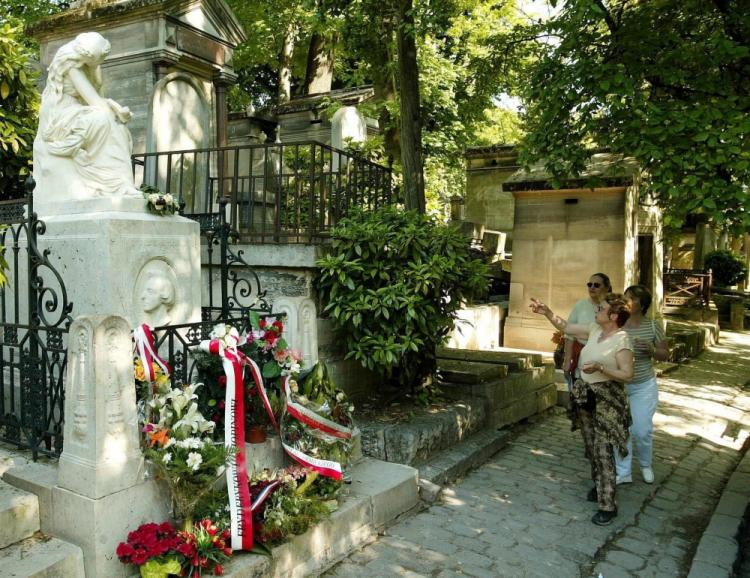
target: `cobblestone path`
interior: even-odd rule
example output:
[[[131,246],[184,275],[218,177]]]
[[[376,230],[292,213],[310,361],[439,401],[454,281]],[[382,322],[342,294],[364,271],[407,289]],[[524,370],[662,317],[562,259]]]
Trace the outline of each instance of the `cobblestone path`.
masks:
[[[644,484],[634,459],[634,483],[618,486],[619,515],[611,526],[599,527],[589,521],[597,506],[584,499],[591,484],[579,432],[570,432],[568,419],[558,409],[536,423],[520,427],[511,444],[446,491],[440,502],[388,529],[386,533],[324,574],[330,578],[391,576],[444,578],[459,577],[601,577],[605,578],[686,576],[696,547],[726,481],[738,461],[750,427],[750,333],[722,333],[722,343],[660,379],[660,401],[656,420],[654,468],[657,479],[653,485]]]

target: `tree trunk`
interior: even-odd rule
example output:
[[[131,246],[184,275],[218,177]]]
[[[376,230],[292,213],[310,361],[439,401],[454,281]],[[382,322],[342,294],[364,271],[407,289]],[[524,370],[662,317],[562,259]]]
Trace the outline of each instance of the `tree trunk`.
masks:
[[[399,19],[397,31],[398,61],[400,92],[401,134],[401,153],[405,202],[408,209],[416,210],[421,213],[425,213],[425,201],[421,133],[421,125],[417,51],[412,10],[413,0],[398,0],[398,11]]]
[[[283,103],[288,102],[291,98],[291,65],[297,33],[297,27],[295,23],[290,23],[285,33],[279,59],[278,86],[278,99],[279,103]]]
[[[328,37],[316,32],[312,35],[308,52],[304,89],[304,94],[308,94],[325,93],[330,92],[332,84],[335,47],[337,40],[336,36]]]
[[[391,161],[401,158],[400,141],[398,127],[392,123],[392,116],[387,106],[389,102],[395,101],[397,93],[393,69],[390,64],[394,59],[391,48],[393,43],[394,25],[393,19],[386,14],[379,22],[380,26],[379,32],[371,44],[370,57],[372,68],[374,95],[375,99],[381,106],[378,119],[379,126],[383,134],[385,153]]]

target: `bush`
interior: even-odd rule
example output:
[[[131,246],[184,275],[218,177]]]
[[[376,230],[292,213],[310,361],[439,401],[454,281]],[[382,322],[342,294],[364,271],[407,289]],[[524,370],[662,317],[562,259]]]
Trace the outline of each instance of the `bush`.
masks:
[[[746,277],[748,272],[747,267],[743,259],[731,251],[725,250],[716,250],[708,253],[705,258],[705,269],[712,269],[712,275],[713,281],[716,285],[727,287],[742,282]]]
[[[337,335],[345,342],[348,358],[355,358],[364,366],[402,385],[417,386],[436,369],[435,350],[448,336],[459,309],[465,300],[485,293],[488,285],[488,269],[482,261],[471,258],[469,241],[456,227],[441,224],[429,217],[394,207],[386,207],[371,213],[358,213],[343,221],[332,232],[333,245],[328,256],[318,261],[321,272],[318,285],[325,311],[329,314]]]
[[[36,128],[39,104],[39,93],[35,83],[36,74],[30,66],[32,55],[30,51],[23,43],[23,27],[21,23],[5,22],[0,25],[0,193],[10,194],[29,172],[32,155],[32,149]]]

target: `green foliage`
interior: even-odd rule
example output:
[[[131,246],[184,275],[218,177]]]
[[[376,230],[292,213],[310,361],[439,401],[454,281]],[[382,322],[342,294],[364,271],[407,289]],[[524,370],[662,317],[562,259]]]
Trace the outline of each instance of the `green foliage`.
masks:
[[[447,337],[457,313],[465,300],[482,294],[487,290],[488,274],[486,264],[470,257],[468,239],[455,227],[437,223],[434,219],[395,207],[387,207],[370,214],[359,213],[344,221],[332,231],[332,248],[330,254],[318,261],[321,273],[318,285],[323,303],[336,331],[346,344],[347,357],[360,361],[362,365],[403,385],[417,385],[435,370],[435,350]]]
[[[748,270],[745,261],[738,255],[728,250],[718,250],[707,253],[704,262],[706,269],[711,269],[713,281],[716,285],[726,287],[740,283],[747,277]]]
[[[0,191],[8,191],[19,186],[19,182],[30,172],[33,142],[36,130],[39,105],[39,93],[35,83],[36,75],[30,65],[32,55],[30,51],[23,43],[23,26],[18,22],[11,21],[0,25]]]
[[[524,121],[526,130],[521,159],[527,164],[543,158],[548,170],[558,178],[580,174],[593,147],[605,147],[615,153],[636,158],[644,172],[644,191],[650,192],[666,212],[665,226],[678,228],[689,213],[701,213],[725,227],[743,231],[750,227],[747,184],[750,179],[750,22],[741,1],[664,0],[657,2],[608,1],[566,1],[557,15],[548,22],[521,27],[497,41],[521,63],[531,54],[535,54],[519,83],[526,106]]]

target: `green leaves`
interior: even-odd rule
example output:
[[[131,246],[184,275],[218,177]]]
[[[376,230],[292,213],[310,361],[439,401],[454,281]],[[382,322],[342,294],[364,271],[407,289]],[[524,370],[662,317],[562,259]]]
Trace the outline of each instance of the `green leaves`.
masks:
[[[749,227],[747,184],[750,178],[750,38],[737,10],[720,11],[719,4],[697,0],[666,0],[658,2],[565,2],[559,13],[547,23],[522,26],[514,32],[516,38],[523,35],[556,36],[558,41],[536,43],[539,59],[529,61],[520,84],[527,109],[523,119],[527,134],[522,144],[521,159],[525,166],[542,159],[556,183],[580,175],[593,147],[601,147],[637,160],[644,173],[644,186],[670,218],[664,222],[678,228],[691,211],[700,210],[715,222],[735,231]],[[518,61],[524,52],[518,49],[507,56]]]
[[[23,27],[20,23],[6,22],[0,25],[0,191],[7,191],[15,188],[29,171],[32,157],[32,144],[35,136],[39,103],[39,94],[35,82],[35,77],[30,66],[32,55],[24,43]]]
[[[332,233],[332,252],[317,262],[321,272],[318,285],[325,312],[329,315],[334,328],[347,347],[347,358],[359,361],[362,365],[404,385],[417,384],[434,370],[435,347],[443,342],[464,299],[486,292],[488,276],[485,264],[470,257],[468,241],[457,228],[440,224],[428,217],[394,207],[388,207],[371,214],[357,214],[341,223]]]

